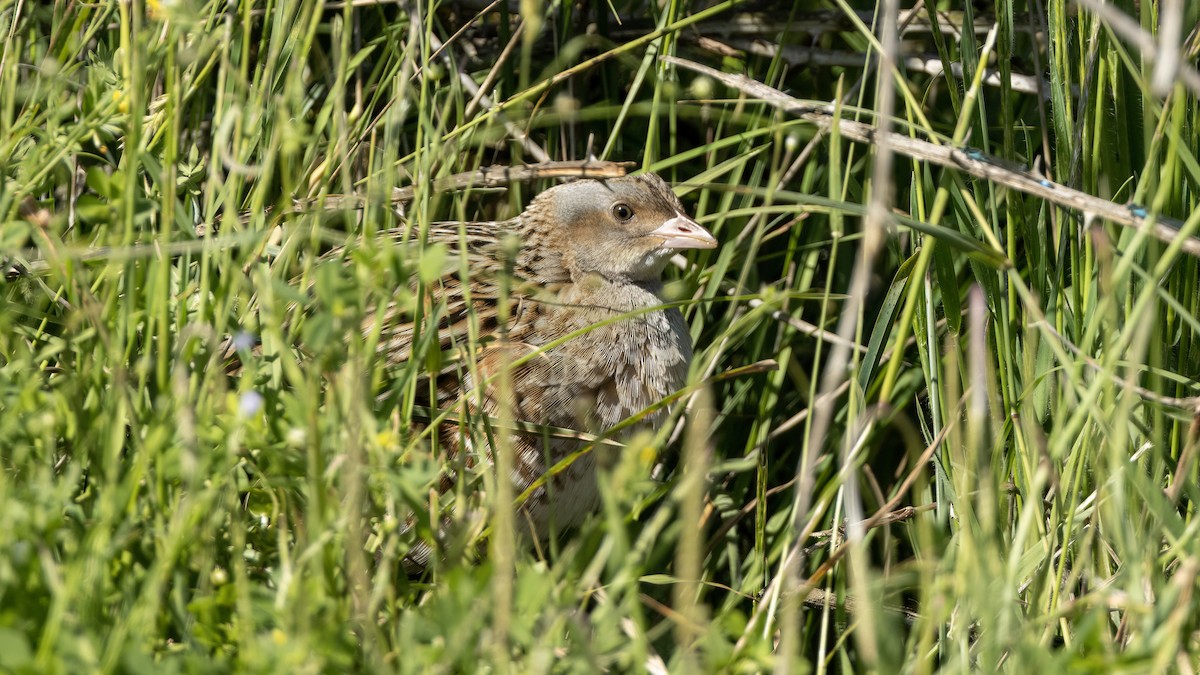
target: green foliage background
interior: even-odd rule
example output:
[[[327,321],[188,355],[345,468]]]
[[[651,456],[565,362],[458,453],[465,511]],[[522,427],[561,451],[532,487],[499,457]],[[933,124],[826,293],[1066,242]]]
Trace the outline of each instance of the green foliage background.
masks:
[[[1179,246],[1200,229],[1197,103],[1183,72],[1152,86],[1155,44],[1195,72],[1198,31],[1159,44],[1159,13],[1195,27],[1197,9],[1150,1],[1112,3],[1153,38],[1141,44],[1116,36],[1111,18],[1060,0],[926,3],[902,14],[897,70],[880,75],[875,8],[870,2],[319,2],[315,0],[0,0],[0,248],[7,277],[0,294],[0,672],[202,672],[767,670],[953,672],[969,670],[1143,672],[1200,667],[1197,633],[1200,268]],[[396,562],[428,525],[403,532],[407,512],[425,513],[441,467],[412,401],[419,374],[443,358],[426,338],[419,360],[388,369],[358,326],[387,301],[417,313],[408,282],[439,271],[444,253],[375,234],[402,227],[417,241],[430,222],[515,215],[547,181],[500,190],[438,190],[437,180],[485,166],[586,158],[589,147],[600,160],[630,160],[665,177],[722,244],[672,272],[671,296],[682,301],[698,349],[687,420],[631,442],[605,480],[604,511],[542,552],[487,539],[489,519],[465,523],[424,578],[407,579]],[[1183,229],[1173,244],[962,172],[897,153],[884,185],[874,185],[875,149],[658,58],[675,55],[768,85],[849,119],[878,123],[879,91],[891,91],[896,133],[995,156],[1004,170],[1036,174]],[[240,332],[261,338],[263,354],[228,376],[218,346]],[[881,187],[892,191],[883,231],[863,217]]]

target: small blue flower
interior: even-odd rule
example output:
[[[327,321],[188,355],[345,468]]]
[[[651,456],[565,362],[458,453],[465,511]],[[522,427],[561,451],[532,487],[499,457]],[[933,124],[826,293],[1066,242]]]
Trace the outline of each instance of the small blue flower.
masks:
[[[242,351],[251,349],[256,344],[257,340],[253,334],[246,331],[239,331],[234,336],[232,340],[234,346],[237,350]]]
[[[263,396],[256,391],[251,390],[243,393],[240,397],[239,402],[239,412],[244,417],[250,417],[256,414],[262,409],[264,401]]]

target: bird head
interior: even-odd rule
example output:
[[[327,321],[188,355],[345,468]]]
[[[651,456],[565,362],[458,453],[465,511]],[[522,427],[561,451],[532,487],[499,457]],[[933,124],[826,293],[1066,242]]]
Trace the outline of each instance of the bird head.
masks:
[[[668,259],[678,250],[715,248],[718,242],[708,231],[686,215],[683,206],[667,184],[655,174],[644,174],[604,180],[581,180],[554,187],[538,195],[527,210],[528,215],[553,231],[552,244],[561,250],[563,263],[573,276],[596,274],[612,279],[625,279],[633,281],[658,280]]]

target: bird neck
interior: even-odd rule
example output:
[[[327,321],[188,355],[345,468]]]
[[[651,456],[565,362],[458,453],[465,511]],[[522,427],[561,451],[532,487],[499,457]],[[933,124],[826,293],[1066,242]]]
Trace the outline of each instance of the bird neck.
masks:
[[[642,306],[649,301],[661,302],[662,281],[658,279],[632,279],[624,276],[612,277],[596,272],[572,272],[572,282],[577,297],[608,301],[622,307],[629,306]]]
[[[581,283],[592,277],[597,277],[616,287],[633,286],[651,290],[657,294],[662,285],[661,278],[671,252],[664,249],[655,249],[645,253],[642,258],[631,264],[613,264],[614,256],[603,255],[595,256],[585,260],[572,255],[566,260],[572,281]]]

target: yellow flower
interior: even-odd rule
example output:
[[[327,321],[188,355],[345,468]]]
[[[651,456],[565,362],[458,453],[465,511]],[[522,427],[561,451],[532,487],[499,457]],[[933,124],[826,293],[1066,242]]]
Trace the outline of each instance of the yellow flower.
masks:
[[[639,455],[639,459],[644,466],[648,466],[652,465],[656,458],[657,453],[654,447],[650,445],[644,445],[640,450]]]

